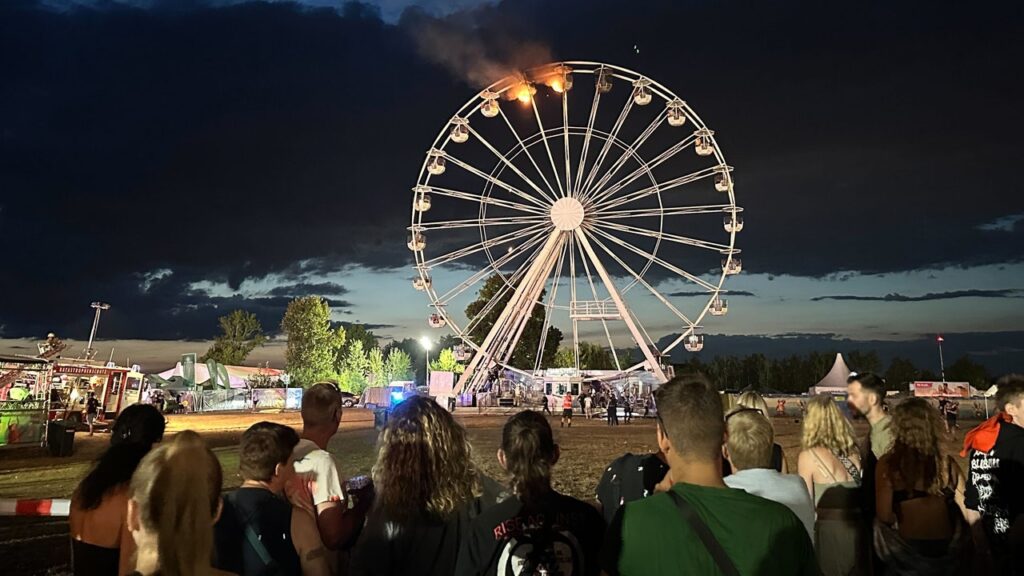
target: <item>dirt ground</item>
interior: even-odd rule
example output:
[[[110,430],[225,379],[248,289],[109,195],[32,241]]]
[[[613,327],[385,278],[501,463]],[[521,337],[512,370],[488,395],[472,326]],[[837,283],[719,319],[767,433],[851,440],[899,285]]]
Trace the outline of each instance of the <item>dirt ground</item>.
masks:
[[[606,464],[625,452],[642,453],[656,449],[653,419],[610,428],[602,421],[576,418],[571,428],[558,428],[558,418],[551,419],[562,456],[555,470],[554,484],[557,490],[583,500],[593,500],[596,485]],[[109,436],[98,434],[92,438],[80,433],[75,438],[75,454],[67,458],[53,458],[37,447],[0,452],[0,498],[68,498],[95,459],[109,443]],[[0,518],[0,553],[12,574],[68,573],[70,554],[66,519]],[[224,467],[224,489],[239,486],[237,445],[242,431],[256,421],[271,420],[301,429],[301,421],[297,413],[232,414],[172,415],[168,417],[168,437],[185,428],[199,431],[214,450]],[[345,412],[342,428],[328,447],[342,462],[345,475],[369,474],[375,458],[377,433],[373,426],[372,415],[365,410],[353,409]],[[495,455],[500,443],[501,428],[508,415],[487,416],[468,413],[456,415],[467,429],[474,449],[473,460],[484,472],[498,480],[506,480]],[[776,440],[783,446],[790,468],[794,472],[799,448],[800,421],[792,418],[775,418]],[[951,452],[957,451],[964,435],[962,430],[947,442]],[[858,434],[866,435],[867,425],[858,423]],[[965,422],[962,429],[969,429],[975,423]]]

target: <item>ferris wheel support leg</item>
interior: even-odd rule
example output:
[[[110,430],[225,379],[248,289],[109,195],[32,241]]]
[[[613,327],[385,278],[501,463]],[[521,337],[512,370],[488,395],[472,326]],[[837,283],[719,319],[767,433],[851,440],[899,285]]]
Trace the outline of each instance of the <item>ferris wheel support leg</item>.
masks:
[[[459,394],[468,389],[474,389],[483,383],[488,369],[495,359],[501,358],[506,352],[513,350],[523,327],[532,314],[533,306],[555,262],[561,243],[564,239],[563,235],[557,232],[552,232],[539,254],[537,258],[520,281],[507,304],[479,347],[479,353],[474,356],[456,384],[454,393]]]
[[[581,229],[575,229],[575,237],[589,258],[609,293],[621,316],[636,343],[640,347],[649,368],[661,382],[666,382],[667,378],[659,362],[657,361],[615,286],[603,265],[600,261],[586,236]]]

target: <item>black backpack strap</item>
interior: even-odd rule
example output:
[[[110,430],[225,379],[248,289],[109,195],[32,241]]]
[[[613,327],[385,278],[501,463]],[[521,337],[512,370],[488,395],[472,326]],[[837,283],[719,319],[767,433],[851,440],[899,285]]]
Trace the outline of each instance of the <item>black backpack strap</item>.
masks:
[[[685,521],[694,531],[698,536],[724,576],[739,576],[740,574],[736,567],[709,528],[685,499],[673,490],[669,490],[667,493],[674,503]]]

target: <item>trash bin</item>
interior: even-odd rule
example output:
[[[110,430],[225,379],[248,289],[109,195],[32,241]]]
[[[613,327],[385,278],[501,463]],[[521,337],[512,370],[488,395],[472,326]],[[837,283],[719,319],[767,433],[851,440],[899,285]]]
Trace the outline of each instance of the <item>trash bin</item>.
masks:
[[[374,416],[374,424],[375,428],[380,429],[384,427],[387,422],[388,418],[388,409],[381,407],[379,407],[373,410]]]
[[[47,444],[51,455],[65,457],[72,455],[75,432],[75,423],[63,420],[55,420],[48,423],[47,432]]]

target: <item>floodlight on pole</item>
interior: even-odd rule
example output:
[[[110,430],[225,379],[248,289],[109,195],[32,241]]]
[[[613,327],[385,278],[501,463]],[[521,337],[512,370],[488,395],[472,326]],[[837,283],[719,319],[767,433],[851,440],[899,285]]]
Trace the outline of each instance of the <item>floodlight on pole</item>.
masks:
[[[944,341],[943,335],[938,335],[936,339],[938,347],[939,356],[940,362],[940,370],[942,382],[946,382],[946,379],[944,371],[944,361],[943,357],[942,344]]]
[[[420,338],[420,343],[424,350],[425,354],[425,384],[429,386],[429,353],[431,349],[432,345],[431,341],[428,337],[424,336]]]
[[[98,327],[100,316],[102,311],[110,309],[110,305],[99,301],[91,303],[91,308],[95,309],[95,313],[89,339],[87,346],[83,352],[85,359],[90,360],[95,356],[96,351],[93,347],[93,344]]]

